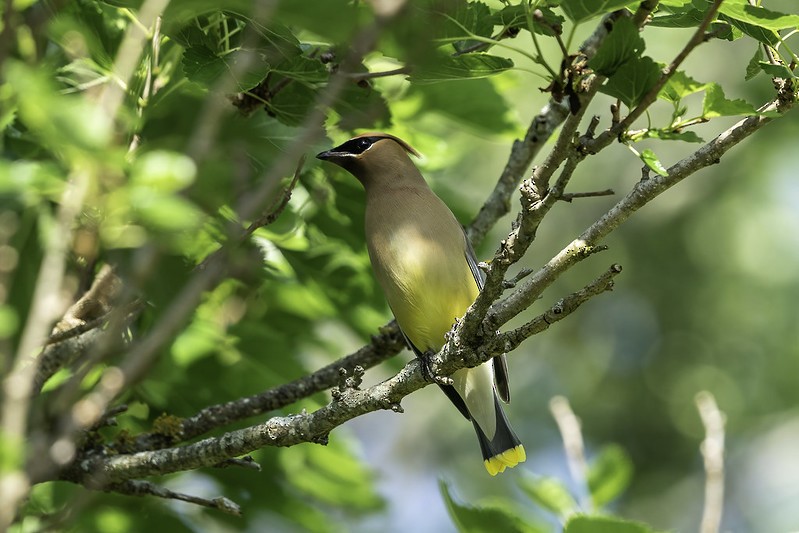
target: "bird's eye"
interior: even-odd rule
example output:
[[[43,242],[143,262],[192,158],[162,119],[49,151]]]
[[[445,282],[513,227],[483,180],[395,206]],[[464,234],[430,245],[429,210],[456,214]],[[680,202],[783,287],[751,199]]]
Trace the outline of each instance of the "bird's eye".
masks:
[[[358,139],[358,146],[361,150],[365,150],[370,147],[372,143],[370,139],[364,138],[360,138],[362,139]]]

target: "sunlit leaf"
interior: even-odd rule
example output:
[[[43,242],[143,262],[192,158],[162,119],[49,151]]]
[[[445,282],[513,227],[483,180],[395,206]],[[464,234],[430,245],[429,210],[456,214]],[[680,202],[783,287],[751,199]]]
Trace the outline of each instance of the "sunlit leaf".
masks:
[[[175,232],[196,229],[200,224],[202,217],[201,213],[192,203],[178,196],[160,194],[140,189],[132,190],[131,199],[131,204],[138,218],[145,224],[155,229],[166,232]]]
[[[658,174],[662,176],[668,176],[668,171],[662,164],[654,152],[650,149],[646,149],[641,152],[639,156],[642,161],[646,164],[646,166]]]
[[[734,19],[751,25],[770,30],[794,29],[799,27],[799,14],[785,14],[768,9],[758,5],[751,5],[745,2],[731,2],[722,2],[718,11]]]
[[[617,70],[600,89],[603,93],[619,99],[630,108],[635,107],[657,82],[661,74],[659,66],[648,55],[628,61]]]
[[[675,103],[679,102],[682,98],[700,91],[704,89],[706,85],[695,80],[689,76],[683,71],[675,71],[661,90],[658,96],[664,99]]]
[[[521,30],[530,30],[527,13],[530,8],[523,2],[516,5],[507,5],[497,12],[493,13],[492,20],[494,24]],[[541,13],[542,21],[532,16],[533,32],[551,36],[555,34],[553,28],[562,28],[565,19],[547,7],[541,6],[536,8]]]
[[[444,15],[442,27],[444,32],[442,38],[457,38],[461,37],[464,39],[453,42],[453,47],[458,51],[465,50],[479,42],[468,38],[469,34],[485,37],[490,37],[493,29],[493,23],[491,19],[491,11],[487,5],[478,1],[458,4],[453,11]]]
[[[741,32],[763,43],[774,47],[780,40],[779,35],[776,31],[749,23],[723,14],[721,14],[720,18],[739,30]]]
[[[659,27],[680,28],[688,28],[697,26],[704,18],[704,13],[696,9],[689,9],[684,11],[662,15],[656,15],[648,25]]]
[[[603,516],[593,516],[579,515],[571,518],[566,524],[562,533],[656,533],[656,531],[649,526],[643,523],[626,520],[619,518]]]
[[[376,491],[374,485],[373,474],[351,451],[352,444],[337,433],[326,446],[296,446],[282,450],[279,459],[283,468],[287,473],[286,480],[306,497],[310,497],[319,502],[362,512],[379,509],[384,505],[384,501]]]
[[[676,131],[665,129],[647,129],[640,137],[636,137],[636,140],[639,140],[649,138],[665,140],[676,140],[694,143],[703,143],[704,139],[692,131]]]
[[[738,99],[731,100],[727,99],[721,86],[715,83],[709,83],[706,88],[703,103],[703,117],[708,118],[723,116],[751,115],[757,112],[753,106],[744,100]]]
[[[466,505],[457,501],[452,495],[448,486],[444,481],[439,481],[439,488],[451,517],[460,533],[482,533],[488,531],[499,531],[511,533],[532,533],[540,530],[536,527],[523,521],[520,516],[509,509],[500,508],[496,506],[488,507],[478,507]]]
[[[578,506],[575,500],[563,483],[556,478],[548,477],[542,477],[524,476],[519,479],[519,485],[530,498],[536,503],[545,509],[561,517],[566,517],[577,511]]]
[[[616,445],[604,447],[598,456],[590,463],[587,479],[593,501],[596,508],[601,508],[618,498],[629,485],[632,478],[633,470],[632,461],[624,449]]]
[[[605,76],[611,76],[625,63],[632,58],[640,56],[645,48],[644,40],[640,35],[637,27],[627,18],[622,18],[615,23],[612,30],[602,43],[596,54],[588,63],[592,69]]]
[[[512,68],[514,64],[511,59],[481,53],[479,54],[467,54],[455,57],[449,56],[443,56],[421,69],[414,71],[409,78],[415,83],[432,83],[451,80],[486,77],[500,73]]]
[[[788,79],[796,78],[796,76],[792,70],[782,64],[774,64],[763,61],[758,61],[758,67],[767,74],[772,77]]]
[[[563,11],[573,22],[578,23],[625,7],[639,4],[639,0],[562,0],[560,6]]]
[[[196,166],[193,160],[187,156],[180,153],[158,150],[142,154],[136,160],[131,171],[131,185],[136,186],[146,187],[167,193],[175,192],[188,186],[193,182],[196,174]]]
[[[511,113],[509,104],[502,95],[488,79],[478,79],[463,83],[416,84],[409,92],[409,96],[420,95],[424,105],[420,109],[420,113],[437,112],[478,130],[499,133],[513,130],[517,125]]]
[[[764,53],[760,45],[758,45],[753,56],[750,60],[746,68],[745,79],[747,81],[753,78],[759,74],[763,71],[760,66],[760,62],[764,59]]]
[[[0,307],[0,339],[8,339],[16,333],[19,326],[19,317],[16,310],[12,307],[6,304],[2,304]],[[7,249],[6,254],[10,253]],[[6,258],[4,259],[7,261],[10,259]]]

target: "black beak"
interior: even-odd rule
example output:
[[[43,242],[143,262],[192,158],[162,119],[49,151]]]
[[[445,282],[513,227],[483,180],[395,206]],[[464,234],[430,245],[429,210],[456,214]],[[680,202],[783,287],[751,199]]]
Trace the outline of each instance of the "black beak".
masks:
[[[333,159],[336,157],[336,153],[330,150],[325,151],[321,152],[315,156],[317,157],[315,158],[322,160],[328,160]]]

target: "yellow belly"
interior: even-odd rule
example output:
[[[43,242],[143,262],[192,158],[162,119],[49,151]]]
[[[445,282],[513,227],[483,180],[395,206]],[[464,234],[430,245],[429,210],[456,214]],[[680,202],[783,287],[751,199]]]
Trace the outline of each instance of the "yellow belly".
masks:
[[[391,258],[379,269],[378,278],[383,288],[391,308],[400,326],[413,344],[421,351],[438,350],[445,342],[445,335],[452,327],[456,319],[462,317],[478,294],[478,289],[463,252],[456,241],[453,246],[415,235],[411,236],[397,232],[388,247]],[[412,241],[412,248],[406,245]]]

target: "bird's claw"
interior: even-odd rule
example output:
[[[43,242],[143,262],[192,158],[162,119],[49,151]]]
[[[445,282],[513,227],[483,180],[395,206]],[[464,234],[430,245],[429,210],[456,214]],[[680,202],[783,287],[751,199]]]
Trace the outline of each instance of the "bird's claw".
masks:
[[[420,355],[421,369],[422,374],[425,381],[443,386],[452,385],[454,381],[450,378],[445,376],[438,375],[435,366],[433,359],[436,354],[433,350],[428,350],[428,351]]]

